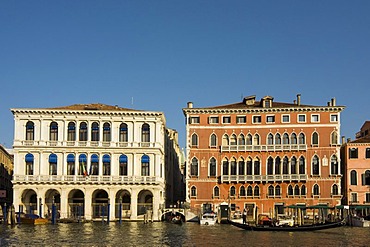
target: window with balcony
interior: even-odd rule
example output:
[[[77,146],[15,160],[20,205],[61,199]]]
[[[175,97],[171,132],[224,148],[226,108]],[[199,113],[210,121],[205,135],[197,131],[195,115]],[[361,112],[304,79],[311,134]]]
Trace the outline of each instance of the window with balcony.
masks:
[[[230,137],[230,145],[237,145],[237,138],[235,134],[232,134]]]
[[[277,175],[281,174],[281,159],[278,155],[275,159],[275,174]]]
[[[52,122],[50,125],[49,136],[49,140],[52,141],[58,141],[58,124],[56,122]]]
[[[254,123],[252,124],[261,123],[261,116],[253,116],[252,119],[252,123]]]
[[[222,161],[222,169],[223,175],[229,175],[229,161],[226,159]]]
[[[70,122],[68,123],[67,136],[67,141],[76,141],[76,127],[74,122]]]
[[[223,116],[222,119],[223,123],[226,124],[230,124],[231,122],[231,117],[229,116]]]
[[[301,156],[299,159],[299,174],[306,174],[305,160],[304,156]]]
[[[275,136],[275,145],[281,145],[281,136],[278,132]]]
[[[350,173],[350,185],[357,185],[357,172],[354,170],[353,169]]]
[[[271,157],[270,156],[267,160],[267,175],[273,175],[273,169],[274,171],[273,166],[273,158]]]
[[[190,117],[189,120],[190,124],[199,124],[200,122],[200,117],[198,116],[192,116],[194,117]]]
[[[110,142],[111,140],[111,130],[110,123],[107,122],[103,124],[103,142]]]
[[[210,160],[209,167],[209,176],[214,177],[216,176],[216,160],[213,156]]]
[[[298,139],[299,144],[305,144],[305,137],[304,133],[300,133]]]
[[[320,168],[319,170],[320,166],[319,159],[317,155],[313,155],[315,156],[312,159],[312,175],[320,175]]]
[[[91,175],[99,175],[99,156],[97,154],[93,154],[91,157],[90,174]]]
[[[237,163],[235,159],[236,158],[232,158],[230,161],[230,175],[237,175]]]
[[[249,133],[246,137],[246,145],[252,145],[252,135],[250,134]]]
[[[32,121],[28,121],[26,125],[26,140],[32,140],[33,142],[34,138],[34,123]]]
[[[49,175],[57,175],[57,155],[55,154],[50,154],[49,157]]]
[[[283,174],[289,174],[289,160],[287,156],[286,155],[283,159]]]
[[[67,175],[76,175],[75,170],[75,155],[71,154],[68,154],[67,157]]]
[[[289,135],[286,133],[284,133],[283,136],[283,144],[285,145],[289,144]]]
[[[292,133],[291,136],[291,142],[290,143],[294,145],[298,144],[297,143],[297,135],[294,133]]]
[[[91,141],[95,142],[100,140],[99,137],[99,124],[97,122],[93,122],[91,128]]]
[[[254,168],[253,166],[254,170],[254,175],[261,175],[261,166],[260,161],[257,157],[254,161]]]
[[[85,122],[81,122],[80,124],[79,133],[79,141],[87,141],[87,136],[88,138],[87,131],[87,124]]]
[[[216,134],[212,133],[210,137],[210,147],[217,147],[217,138]]]
[[[150,176],[150,159],[148,155],[143,155],[141,159],[141,176]]]
[[[141,140],[143,143],[147,143],[150,142],[150,128],[149,124],[145,123],[142,125]]]
[[[338,175],[339,173],[339,168],[338,159],[336,155],[333,155],[331,158],[331,174],[334,175]]]
[[[191,137],[191,146],[194,147],[198,147],[198,135],[195,133],[193,133]]]
[[[247,174],[248,175],[252,175],[253,169],[253,163],[251,158],[249,157],[247,160],[246,164],[247,172],[246,170]]]
[[[217,116],[213,116],[209,117],[209,123],[212,124],[218,124],[219,122],[219,117]]]
[[[358,148],[349,148],[349,159],[357,159],[358,157]]]
[[[25,175],[34,175],[34,158],[33,154],[29,154],[31,153],[25,155],[25,163],[26,167],[25,171]]]
[[[120,154],[119,161],[119,175],[122,176],[127,176],[128,174],[128,159],[126,155],[122,154],[121,156]]]
[[[126,123],[121,123],[119,129],[119,142],[128,142],[128,127]]]
[[[253,145],[260,145],[260,136],[257,134],[255,134],[253,140]]]
[[[229,138],[227,134],[224,134],[222,138],[222,146],[229,146]]]
[[[246,116],[237,116],[236,119],[237,124],[243,124],[247,122],[246,120]]]
[[[111,175],[111,160],[110,155],[106,154],[104,155],[103,156],[103,175]]]
[[[272,134],[270,132],[267,137],[267,144],[269,145],[273,145],[274,141],[273,143],[274,138]]]
[[[291,170],[291,174],[297,174],[297,162],[296,157],[293,156],[291,159],[290,166]]]
[[[193,176],[198,176],[198,159],[194,157],[192,160],[191,164],[191,168],[190,175]]]
[[[240,134],[238,137],[238,145],[243,146],[245,145],[245,138],[243,134]]]
[[[245,163],[243,159],[241,157],[240,160],[238,162],[239,168],[238,166],[239,175],[245,175]]]

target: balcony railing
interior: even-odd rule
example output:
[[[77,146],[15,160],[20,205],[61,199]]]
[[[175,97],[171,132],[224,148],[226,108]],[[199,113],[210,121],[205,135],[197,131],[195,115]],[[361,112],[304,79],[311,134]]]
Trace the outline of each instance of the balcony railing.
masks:
[[[78,175],[14,175],[12,183],[18,183],[25,182],[36,183],[65,182],[69,182],[98,183],[124,184],[156,184],[163,183],[164,179],[159,177],[153,176],[102,176],[92,175],[88,176]]]
[[[222,183],[226,183],[237,182],[235,183],[242,182],[269,182],[298,181],[306,181],[308,176],[305,174],[281,174],[277,175],[222,175],[221,177],[221,181]]]
[[[307,145],[305,144],[282,144],[280,145],[229,145],[221,146],[221,152],[239,152],[266,151],[272,151],[270,152],[279,151],[306,151],[307,149]]]

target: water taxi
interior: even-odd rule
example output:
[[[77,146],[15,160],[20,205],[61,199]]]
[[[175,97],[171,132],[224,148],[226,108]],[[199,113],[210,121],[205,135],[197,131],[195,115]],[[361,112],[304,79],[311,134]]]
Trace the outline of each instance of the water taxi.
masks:
[[[207,212],[209,213],[204,213],[201,218],[200,220],[200,224],[203,225],[214,225],[217,221],[217,215],[213,212]]]

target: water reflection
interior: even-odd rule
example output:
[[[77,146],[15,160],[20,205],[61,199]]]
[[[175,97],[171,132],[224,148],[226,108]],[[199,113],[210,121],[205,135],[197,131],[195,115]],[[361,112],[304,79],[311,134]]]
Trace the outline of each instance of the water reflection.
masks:
[[[146,224],[139,222],[125,222],[120,225],[118,223],[104,224],[96,222],[94,223],[46,225],[37,226],[23,225],[11,227],[7,226],[0,226],[0,246],[258,246],[364,246],[370,246],[369,240],[370,230],[366,228],[354,228],[346,227],[313,232],[252,232],[241,230],[230,225],[201,226],[196,223],[186,223],[182,225],[158,222],[154,223]]]

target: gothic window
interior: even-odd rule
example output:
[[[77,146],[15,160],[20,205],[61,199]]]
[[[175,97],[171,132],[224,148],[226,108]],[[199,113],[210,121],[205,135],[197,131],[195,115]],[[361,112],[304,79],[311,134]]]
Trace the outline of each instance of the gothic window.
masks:
[[[198,159],[194,157],[192,160],[191,165],[191,171],[190,175],[193,176],[198,176]]]
[[[210,160],[209,167],[209,176],[214,177],[216,176],[216,159],[212,157]]]
[[[312,160],[312,174],[314,175],[318,175],[320,174],[320,170],[319,168],[320,164],[319,163],[319,159],[317,155],[315,155]]]

